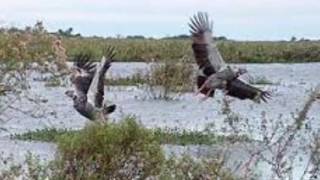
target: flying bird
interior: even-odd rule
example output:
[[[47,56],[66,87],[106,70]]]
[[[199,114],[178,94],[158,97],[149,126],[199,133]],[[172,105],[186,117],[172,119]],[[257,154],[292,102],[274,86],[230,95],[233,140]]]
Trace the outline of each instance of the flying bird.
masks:
[[[80,54],[76,56],[75,55],[74,64],[71,70],[71,75],[70,79],[73,85],[75,90],[69,90],[64,93],[73,100],[73,107],[83,116],[93,121],[100,121],[104,122],[108,119],[108,115],[115,111],[117,105],[113,104],[108,106],[105,100],[104,95],[104,80],[105,74],[111,65],[111,61],[115,54],[113,47],[108,47],[106,51],[106,56],[103,56],[100,63],[94,64],[91,59],[91,55],[87,54]]]
[[[256,102],[262,101],[267,102],[271,95],[268,91],[264,91],[250,85],[244,82],[238,78],[241,74],[248,73],[246,69],[231,67],[225,63],[214,41],[212,34],[213,22],[209,20],[208,13],[198,12],[197,14],[190,18],[189,26],[192,37],[192,47],[196,62],[198,66],[197,78],[197,82],[198,92],[203,94],[207,97],[214,97],[215,90],[219,89],[224,91],[226,95],[230,96],[235,97],[242,100],[246,99],[250,99]]]

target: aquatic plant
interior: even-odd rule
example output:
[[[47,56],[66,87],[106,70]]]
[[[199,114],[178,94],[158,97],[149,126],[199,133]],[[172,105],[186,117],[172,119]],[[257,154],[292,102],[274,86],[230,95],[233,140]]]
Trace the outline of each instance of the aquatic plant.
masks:
[[[163,138],[163,132],[150,130],[137,123],[135,117],[127,117],[117,124],[102,125],[92,124],[79,131],[69,133],[63,130],[61,131],[52,130],[42,131],[46,137],[45,139],[55,139],[58,146],[58,153],[55,159],[48,164],[40,164],[40,161],[34,161],[38,158],[27,158],[27,165],[28,171],[24,171],[19,165],[12,164],[11,168],[3,173],[5,175],[0,177],[9,177],[14,178],[23,176],[28,177],[56,179],[158,179],[202,179],[234,179],[231,173],[225,168],[223,159],[219,158],[212,158],[199,161],[187,156],[180,157],[172,157],[166,159],[159,142],[159,138]],[[33,136],[29,133],[28,137],[38,139],[42,135]],[[45,133],[55,134],[59,134],[58,138]],[[167,134],[166,138],[170,139],[175,136]]]
[[[149,93],[153,99],[161,99],[170,100],[171,98],[170,93],[175,92],[179,92],[192,91],[194,86],[193,79],[193,67],[191,63],[187,63],[187,59],[184,58],[174,62],[170,61],[165,61],[161,63],[152,63],[151,68],[147,75],[147,79],[146,83],[148,88]]]
[[[257,77],[249,78],[249,82],[250,84],[265,85],[270,85],[275,84],[275,83],[263,76],[261,76]]]

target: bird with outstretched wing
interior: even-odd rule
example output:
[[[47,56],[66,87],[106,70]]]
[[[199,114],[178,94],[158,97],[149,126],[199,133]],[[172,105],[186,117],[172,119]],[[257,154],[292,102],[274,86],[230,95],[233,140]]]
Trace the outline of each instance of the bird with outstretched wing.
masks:
[[[260,100],[267,102],[271,95],[268,91],[264,91],[250,85],[244,82],[238,78],[240,75],[247,72],[245,69],[237,68],[232,68],[226,64],[221,55],[214,41],[212,34],[213,23],[210,21],[207,13],[200,12],[190,18],[189,26],[192,37],[192,47],[195,59],[198,66],[197,81],[197,86],[199,92],[206,95],[206,97],[213,97],[216,89],[220,89],[224,91],[226,95],[227,95],[241,99],[250,99],[256,102],[260,102]]]
[[[70,79],[74,86],[75,90],[66,91],[66,95],[72,98],[73,102],[73,107],[82,115],[90,120],[102,120],[104,121],[108,119],[108,114],[112,113],[117,108],[114,104],[107,106],[104,96],[104,80],[105,74],[111,65],[111,62],[115,54],[113,47],[107,48],[105,56],[102,57],[100,63],[94,64],[91,59],[91,55],[87,54],[80,54],[76,56],[75,55],[74,64],[71,70],[72,72]]]

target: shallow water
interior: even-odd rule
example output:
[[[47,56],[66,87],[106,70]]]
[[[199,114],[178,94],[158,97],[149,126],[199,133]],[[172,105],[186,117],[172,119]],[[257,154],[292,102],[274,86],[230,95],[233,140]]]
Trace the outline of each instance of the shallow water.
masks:
[[[178,100],[170,101],[148,99],[148,93],[142,88],[133,86],[131,87],[114,87],[106,89],[106,93],[107,100],[117,104],[118,108],[116,112],[111,116],[113,119],[118,120],[125,115],[131,114],[137,116],[146,127],[165,127],[195,130],[202,130],[209,123],[215,122],[218,127],[225,118],[221,113],[223,95],[219,91],[214,98],[201,102],[201,95],[197,96],[193,93],[187,93],[177,96]],[[264,76],[277,84],[271,85],[259,86],[263,89],[272,91],[273,97],[268,103],[257,104],[248,100],[236,100],[231,97],[231,109],[241,117],[248,118],[253,125],[257,125],[261,118],[261,113],[265,112],[268,119],[278,119],[279,114],[283,114],[283,120],[292,119],[291,114],[296,112],[304,103],[309,95],[309,91],[319,82],[318,78],[320,75],[320,63],[314,63],[310,64],[264,64],[240,65],[246,67],[249,71],[251,76],[256,77]],[[67,98],[63,93],[68,89],[72,89],[72,86],[64,87],[44,87],[43,82],[33,82],[32,85],[31,93],[48,102],[41,104],[41,109],[45,111],[46,116],[38,118],[31,118],[19,112],[7,112],[7,115],[11,120],[1,125],[8,130],[0,132],[0,137],[13,133],[20,133],[29,130],[47,127],[68,128],[80,128],[84,126],[86,120],[75,111],[72,106],[72,101]],[[119,74],[124,71],[130,74],[134,73],[140,66],[144,69],[147,65],[143,63],[136,63],[132,64],[124,63],[114,63],[110,71],[111,74]],[[319,127],[319,120],[319,102],[316,102],[312,108],[308,115],[312,120],[313,127]],[[25,110],[34,110],[36,107],[31,106],[27,101],[23,101],[14,105]],[[40,109],[36,109],[35,114],[41,114]]]
[[[107,89],[105,94],[108,100],[118,105],[117,111],[110,116],[115,122],[127,115],[136,115],[142,124],[149,128],[159,127],[163,128],[165,127],[192,130],[202,130],[210,125],[215,124],[211,129],[218,133],[225,134],[231,133],[226,126],[225,120],[226,116],[221,114],[223,95],[218,92],[214,98],[201,102],[201,95],[197,96],[193,93],[187,93],[177,96],[177,100],[172,101],[156,100],[148,99],[148,93],[142,88],[131,86],[133,87],[112,87]],[[259,86],[263,89],[272,91],[273,97],[268,103],[257,104],[248,100],[243,101],[231,99],[231,108],[240,118],[247,119],[248,124],[253,130],[249,132],[247,127],[239,128],[243,130],[243,133],[248,135],[254,139],[261,140],[261,131],[259,130],[263,112],[267,118],[287,124],[292,122],[292,114],[302,107],[309,95],[310,89],[315,87],[319,83],[320,71],[320,63],[312,63],[308,64],[245,64],[237,65],[248,69],[250,76],[257,77],[265,77],[273,82],[273,85],[269,85]],[[11,119],[9,121],[2,123],[1,127],[7,131],[0,131],[0,143],[1,151],[17,154],[18,159],[22,160],[26,148],[42,157],[51,159],[55,148],[53,144],[13,141],[8,139],[8,135],[16,133],[22,133],[31,130],[54,127],[57,128],[67,128],[78,129],[83,127],[88,121],[78,114],[72,107],[72,101],[67,98],[64,94],[65,90],[73,88],[71,86],[63,87],[53,87],[49,88],[44,86],[43,82],[33,82],[32,85],[31,93],[36,96],[47,101],[37,105],[32,105],[26,101],[12,104],[26,111],[33,111],[39,117],[35,118],[28,116],[21,112],[13,111],[8,111],[3,115]],[[114,63],[108,73],[108,77],[122,77],[129,76],[138,71],[146,71],[150,65],[143,63]],[[320,115],[320,101],[314,103],[308,114],[308,123],[314,132],[319,131]],[[199,151],[199,154],[205,155],[208,150],[200,150],[204,147],[190,146],[188,153],[194,156],[194,151]],[[176,151],[180,152],[185,147],[173,146],[165,146],[166,151]],[[241,153],[244,157],[248,157],[241,152],[235,151],[233,157],[237,157]],[[230,164],[239,159],[235,158]],[[282,119],[278,118],[282,113]],[[239,123],[240,127],[244,123]]]

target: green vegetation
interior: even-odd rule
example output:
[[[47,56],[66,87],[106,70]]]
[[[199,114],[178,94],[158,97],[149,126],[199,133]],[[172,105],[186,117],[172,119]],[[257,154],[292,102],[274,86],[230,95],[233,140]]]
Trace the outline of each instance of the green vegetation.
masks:
[[[163,170],[159,176],[158,176],[160,180],[171,180],[175,179],[182,180],[207,180],[211,179],[232,180],[237,179],[229,172],[225,170],[224,163],[224,159],[220,157],[217,157],[217,159],[212,159],[210,158],[206,160],[203,159],[199,160],[195,160],[187,156],[179,158],[172,158],[166,161]]]
[[[144,74],[140,72],[135,73],[134,75],[130,77],[111,79],[106,79],[106,84],[111,85],[120,85],[124,86],[133,85],[137,85],[141,84],[146,85],[147,90],[149,94],[152,99],[159,99],[170,100],[172,99],[171,94],[172,92],[176,93],[177,92],[188,92],[192,91],[194,87],[193,80],[193,67],[191,63],[185,63],[188,60],[182,59],[174,62],[170,61],[165,61],[161,63],[152,63],[150,67],[151,67],[149,71]]]
[[[27,27],[23,30],[15,28],[5,29],[0,29],[0,60],[48,61],[54,57],[57,48],[53,48],[53,44],[59,39],[59,46],[63,47],[63,53],[65,49],[67,58],[68,56],[70,61],[74,55],[84,51],[92,53],[96,59],[100,59],[103,54],[106,45],[111,45],[115,47],[117,51],[116,59],[120,61],[143,61],[148,62],[156,60],[157,61],[176,61],[183,58],[193,61],[193,55],[191,47],[191,40],[185,35],[168,38],[159,39],[145,38],[142,36],[131,36],[124,38],[81,37],[81,34],[72,34],[73,30],[72,28],[65,30],[60,30],[56,33],[48,33],[40,21],[33,27]],[[320,41],[315,41],[304,40],[296,41],[289,41],[265,42],[261,41],[253,42],[231,41],[224,38],[218,38],[218,47],[223,57],[227,62],[238,63],[259,63],[282,62],[309,62],[320,61]]]
[[[258,77],[250,78],[249,81],[250,84],[265,85],[270,85],[279,84],[279,82],[275,83],[268,79],[264,76],[260,76],[262,77]]]
[[[89,51],[93,54],[96,59],[100,59],[103,54],[103,50],[106,45],[111,45],[115,47],[117,51],[117,53],[115,58],[120,61],[142,61],[146,62],[162,60],[178,60],[182,58],[186,55],[190,58],[192,55],[192,51],[185,51],[191,47],[190,41],[165,40],[147,39],[130,39],[100,38],[90,38],[63,38],[63,43],[66,47],[68,56],[71,57],[80,52],[85,51]]]
[[[230,136],[222,135],[216,135],[211,132],[187,131],[185,130],[181,131],[178,129],[163,129],[157,128],[159,129],[149,130],[153,135],[156,141],[161,144],[191,145],[194,144],[200,145],[204,145],[221,144],[227,142],[233,143],[234,142],[247,142],[251,140],[247,136],[243,136],[237,135],[239,136],[229,135]],[[51,129],[46,128],[40,130],[32,131],[26,132],[28,133],[18,134],[12,135],[11,138],[20,140],[31,141],[57,142],[59,138],[65,135],[76,135],[82,132],[78,130],[58,129],[53,128]]]
[[[47,81],[46,79],[45,86],[48,87],[53,87],[62,86],[62,81],[60,77],[54,76],[52,77],[50,77]]]
[[[102,54],[104,45],[109,44],[114,45],[118,52],[116,58],[121,61],[140,61],[161,60],[178,60],[184,57],[189,59],[193,59],[193,55],[191,47],[191,40],[187,39],[119,39],[109,38],[105,39],[101,38],[64,38],[63,41],[67,50],[68,55],[71,56],[84,50],[84,49],[92,51],[96,58],[99,58]],[[292,62],[309,62],[320,61],[320,42],[316,41],[286,42],[249,42],[227,41],[218,41],[218,47],[223,57],[227,62],[234,63],[260,63],[283,62],[289,63]]]
[[[46,128],[39,130],[31,131],[21,134],[17,134],[11,135],[11,138],[14,139],[29,141],[35,141],[52,142],[56,142],[59,137],[66,134],[74,134],[80,131],[76,130],[60,129],[50,128]]]
[[[55,175],[60,179],[68,179],[69,176],[73,179],[132,179],[138,177],[141,179],[159,174],[162,166],[165,160],[164,155],[159,144],[151,133],[135,122],[134,118],[128,118],[119,124],[99,125],[92,125],[87,127],[78,133],[74,134],[66,134],[58,138],[58,144],[59,156],[57,160],[58,170]]]
[[[188,131],[185,130],[181,131],[173,129],[167,129],[163,130],[161,129],[157,129],[153,131],[153,132],[158,142],[162,144],[169,144],[186,145],[190,145],[194,144],[201,145],[205,145],[222,144],[227,142],[231,143],[238,142],[247,142],[251,140],[246,136],[244,134],[243,136],[239,135],[238,136],[232,135],[215,135],[214,133],[210,132]]]
[[[116,86],[128,86],[142,84],[146,84],[147,82],[147,77],[141,73],[139,72],[138,72],[133,75],[129,77],[121,78],[111,79],[107,79],[106,82],[107,85]]]
[[[22,62],[31,61],[35,61],[42,62],[51,58],[54,56],[54,52],[52,48],[54,37],[49,35],[45,30],[41,22],[39,22],[32,27],[28,27],[24,30],[15,30],[11,29],[7,30],[3,29],[0,30],[0,62],[5,61],[18,61]]]
[[[40,165],[39,159],[29,156],[26,161],[28,171],[23,171],[22,166],[12,165],[11,168],[0,175],[0,179],[15,179],[25,172],[24,176],[34,179],[43,179],[47,178],[55,180],[70,179],[145,179],[147,178],[164,180],[183,179],[220,179],[227,180],[235,179],[232,175],[224,166],[224,160],[219,157],[208,158],[204,160],[195,160],[187,156],[166,158],[159,142],[159,138],[164,136],[168,139],[175,138],[175,135],[164,135],[162,131],[158,130],[154,131],[146,129],[137,123],[133,117],[127,117],[119,123],[106,125],[98,124],[92,124],[79,131],[51,130],[36,131],[34,135],[30,134],[18,137],[41,139],[42,136],[45,140],[55,139],[58,146],[58,153],[55,159],[47,165]],[[202,138],[206,135],[201,135]]]
[[[3,180],[24,179],[40,180],[47,179],[50,175],[50,165],[42,163],[40,161],[39,157],[35,156],[30,152],[28,152],[23,163],[23,167],[21,164],[16,164],[14,161],[14,157],[12,156],[7,157],[9,158],[2,159],[2,157],[0,157],[2,161],[8,168],[3,168],[0,174],[0,179]]]
[[[189,91],[193,89],[193,83],[192,79],[193,69],[192,65],[189,63],[185,63],[189,60],[185,59],[181,59],[176,62],[164,61],[164,63],[160,64],[152,64],[150,72],[148,75],[148,84],[151,86],[155,87],[160,85],[164,88],[163,97],[167,97],[169,92],[178,92]]]

